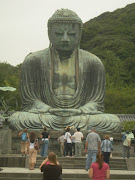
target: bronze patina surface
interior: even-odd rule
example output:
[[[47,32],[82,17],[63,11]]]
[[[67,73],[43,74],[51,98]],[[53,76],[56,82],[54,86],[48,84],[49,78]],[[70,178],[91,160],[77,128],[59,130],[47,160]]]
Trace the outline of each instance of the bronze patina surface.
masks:
[[[48,21],[48,34],[50,42],[49,48],[37,52],[31,53],[26,57],[23,63],[22,68],[20,81],[21,93],[21,98],[23,106],[23,112],[15,112],[10,119],[12,127],[16,129],[22,129],[26,128],[31,129],[42,129],[45,125],[49,129],[62,130],[67,126],[74,126],[75,128],[79,127],[83,130],[90,130],[94,125],[98,131],[120,132],[120,120],[116,115],[106,114],[103,113],[104,109],[105,87],[105,72],[104,67],[100,59],[94,55],[79,48],[80,38],[81,40],[82,21],[75,12],[67,9],[61,9],[56,11]]]

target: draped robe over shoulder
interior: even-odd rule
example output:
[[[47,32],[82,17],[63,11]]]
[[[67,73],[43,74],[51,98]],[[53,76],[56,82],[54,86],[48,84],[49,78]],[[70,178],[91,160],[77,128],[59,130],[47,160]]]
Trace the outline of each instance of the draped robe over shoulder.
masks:
[[[21,95],[22,104],[25,112],[18,112],[12,115],[11,120],[12,126],[17,129],[22,129],[25,127],[29,129],[39,129],[45,126],[51,129],[60,130],[66,126],[72,126],[79,127],[83,130],[91,129],[92,126],[97,126],[98,131],[119,131],[119,125],[120,121],[115,115],[101,114],[95,112],[104,112],[105,84],[105,72],[104,67],[102,63],[99,58],[92,54],[83,50],[79,49],[78,52],[78,56],[77,60],[75,64],[75,69],[78,69],[75,73],[76,79],[76,88],[75,92],[72,96],[66,97],[61,98],[54,93],[53,85],[54,81],[53,75],[54,65],[53,61],[51,53],[50,48],[33,53],[30,53],[25,59],[22,66],[21,77],[20,81]],[[55,115],[48,110],[52,108],[61,109],[61,112]],[[80,109],[82,113],[80,115],[73,113]],[[70,111],[65,113],[65,109]],[[44,110],[42,113],[42,109]]]
[[[79,50],[78,67],[79,71],[78,78],[78,86],[75,94],[71,98],[67,99],[58,99],[58,98],[53,91],[52,87],[53,81],[51,77],[52,70],[50,52],[49,48],[41,51],[28,55],[25,60],[22,67],[21,78],[21,97],[24,109],[27,110],[31,109],[32,105],[38,100],[46,104],[47,108],[49,106],[55,108],[73,108],[77,109],[83,107],[89,113],[92,107],[90,106],[92,105],[99,111],[104,111],[104,105],[105,83],[105,74],[104,67],[100,60],[94,55],[82,50]]]

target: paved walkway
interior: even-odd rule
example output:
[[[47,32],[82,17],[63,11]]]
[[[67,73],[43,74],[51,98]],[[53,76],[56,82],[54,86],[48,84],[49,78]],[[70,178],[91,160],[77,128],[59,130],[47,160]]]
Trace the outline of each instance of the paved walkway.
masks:
[[[3,171],[0,171],[0,173],[41,173],[41,171],[37,168],[34,169],[36,170],[30,170],[26,168],[14,168],[6,167],[2,167],[3,169]],[[64,169],[62,170],[63,172],[61,173],[66,174],[88,174],[88,172],[83,169]],[[119,170],[110,170],[110,174],[126,174],[124,175],[130,174],[135,175],[135,171]]]

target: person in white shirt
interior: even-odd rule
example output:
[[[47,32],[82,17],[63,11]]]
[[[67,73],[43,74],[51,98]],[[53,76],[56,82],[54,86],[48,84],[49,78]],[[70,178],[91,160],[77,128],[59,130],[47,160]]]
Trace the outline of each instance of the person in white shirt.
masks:
[[[123,158],[125,158],[125,154],[127,150],[127,158],[130,158],[130,154],[131,140],[129,135],[129,131],[126,132],[126,137],[124,141],[123,142]]]
[[[68,152],[70,152],[70,156],[72,157],[72,144],[71,137],[70,130],[69,126],[66,130],[65,137],[64,135],[64,140],[67,144],[66,151],[66,156],[68,156]]]
[[[74,133],[73,137],[75,140],[75,156],[77,157],[81,157],[81,153],[82,143],[83,135],[81,131],[80,133],[80,128],[77,128],[77,132]]]
[[[37,149],[39,153],[39,149],[38,140],[36,137],[35,133],[33,132],[31,132],[30,135],[28,143],[28,148],[27,149],[29,150],[27,150],[29,154],[29,168],[30,170],[34,170],[34,167],[36,163],[37,151]]]

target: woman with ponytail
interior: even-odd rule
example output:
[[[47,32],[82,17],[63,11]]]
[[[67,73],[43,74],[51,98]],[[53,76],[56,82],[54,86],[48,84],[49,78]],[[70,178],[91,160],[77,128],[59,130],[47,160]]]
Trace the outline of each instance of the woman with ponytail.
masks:
[[[98,152],[96,156],[96,162],[91,164],[90,170],[89,173],[89,178],[92,178],[92,180],[102,180],[109,179],[110,177],[109,165],[103,162],[103,154],[100,152]]]

